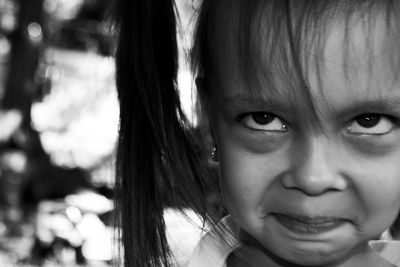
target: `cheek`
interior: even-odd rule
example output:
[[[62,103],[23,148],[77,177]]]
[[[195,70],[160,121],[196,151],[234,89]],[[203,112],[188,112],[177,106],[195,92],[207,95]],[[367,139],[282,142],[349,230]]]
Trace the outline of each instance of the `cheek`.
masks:
[[[221,147],[220,156],[220,164],[221,186],[224,200],[229,209],[240,209],[247,210],[256,203],[263,190],[264,184],[267,179],[262,179],[262,167],[253,158],[253,157],[243,152],[240,153],[228,145]]]
[[[365,175],[360,175],[355,185],[360,191],[360,193],[365,212],[366,220],[366,228],[378,228],[376,227],[386,228],[390,226],[399,213],[400,207],[400,164],[397,164],[397,160],[392,159],[380,160],[378,164],[370,164],[370,167],[364,167],[364,171]]]
[[[266,200],[270,194],[274,183],[278,182],[277,178],[284,167],[283,158],[277,153],[267,155],[261,154],[254,154],[242,147],[237,145],[233,142],[229,142],[229,140],[224,140],[220,146],[220,164],[221,186],[222,193],[225,204],[232,215],[238,219],[243,220],[252,220],[251,218],[257,219],[261,216]]]

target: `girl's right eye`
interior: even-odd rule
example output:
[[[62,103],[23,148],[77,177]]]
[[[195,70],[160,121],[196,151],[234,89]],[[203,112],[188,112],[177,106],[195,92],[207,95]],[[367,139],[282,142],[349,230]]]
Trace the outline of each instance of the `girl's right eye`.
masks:
[[[241,116],[241,117],[240,121],[247,127],[254,130],[264,131],[277,132],[285,132],[287,131],[287,127],[283,121],[275,115],[271,113],[265,112],[254,112],[256,113],[251,113]]]

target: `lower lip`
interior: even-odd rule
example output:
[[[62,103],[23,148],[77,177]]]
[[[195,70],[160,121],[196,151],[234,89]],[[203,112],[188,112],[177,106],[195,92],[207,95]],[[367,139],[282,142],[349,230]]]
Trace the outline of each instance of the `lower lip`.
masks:
[[[315,235],[325,233],[333,230],[339,227],[345,223],[345,220],[333,218],[324,218],[320,217],[316,218],[298,218],[280,214],[274,214],[274,216],[280,224],[289,230],[295,233],[305,235]]]

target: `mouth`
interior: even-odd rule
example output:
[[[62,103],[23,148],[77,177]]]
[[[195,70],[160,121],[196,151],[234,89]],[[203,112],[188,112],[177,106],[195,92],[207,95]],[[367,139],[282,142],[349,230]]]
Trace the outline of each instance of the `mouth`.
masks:
[[[291,231],[298,234],[305,234],[309,235],[316,234],[321,234],[335,229],[339,227],[346,222],[346,220],[334,217],[317,216],[315,217],[303,216],[274,213],[273,215],[282,226]]]

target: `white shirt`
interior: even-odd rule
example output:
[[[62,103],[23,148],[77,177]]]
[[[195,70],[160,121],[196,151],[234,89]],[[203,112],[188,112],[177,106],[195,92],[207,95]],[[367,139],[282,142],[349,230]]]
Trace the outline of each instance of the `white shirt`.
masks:
[[[195,249],[192,257],[188,267],[226,267],[226,261],[229,254],[239,247],[241,246],[234,234],[238,232],[238,228],[229,215],[223,219],[221,221],[218,226],[209,231],[203,236]]]

